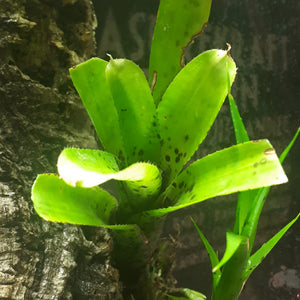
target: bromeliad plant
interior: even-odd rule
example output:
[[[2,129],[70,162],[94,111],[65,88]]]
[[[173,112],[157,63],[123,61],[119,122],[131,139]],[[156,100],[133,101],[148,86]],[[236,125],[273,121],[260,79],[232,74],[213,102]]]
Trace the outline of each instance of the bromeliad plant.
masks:
[[[164,216],[170,212],[192,205],[216,196],[283,183],[287,180],[277,156],[268,140],[248,141],[214,153],[196,161],[185,167],[211,127],[234,80],[236,73],[236,66],[229,54],[229,50],[210,50],[198,55],[184,67],[184,49],[201,30],[208,20],[212,0],[182,1],[176,4],[171,0],[161,0],[151,50],[149,69],[149,84],[140,68],[130,60],[110,58],[109,62],[98,58],[93,58],[70,69],[71,78],[93,123],[104,150],[96,150],[69,148],[63,150],[58,159],[58,174],[42,174],[38,176],[32,188],[32,199],[35,209],[40,216],[49,221],[105,227],[111,229],[114,235],[116,264],[130,285],[139,277],[139,273],[149,262],[157,237],[157,231]],[[104,183],[112,180],[118,182],[113,195],[100,186]],[[131,283],[129,274],[133,275]]]

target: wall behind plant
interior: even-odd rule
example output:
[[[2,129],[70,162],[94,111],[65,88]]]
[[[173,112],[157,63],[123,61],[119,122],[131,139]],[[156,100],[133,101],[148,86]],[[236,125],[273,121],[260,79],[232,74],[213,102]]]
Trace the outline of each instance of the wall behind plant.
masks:
[[[268,138],[279,155],[291,138],[299,125],[300,106],[299,101],[299,61],[297,55],[300,50],[298,9],[300,4],[297,0],[250,1],[222,0],[213,0],[210,20],[202,35],[191,45],[186,54],[187,61],[202,51],[212,48],[226,48],[226,43],[230,43],[232,47],[231,53],[238,67],[238,75],[232,91],[251,139]],[[233,222],[236,196],[232,196],[208,201],[191,209],[175,213],[169,217],[166,226],[166,233],[171,233],[176,236],[178,227],[180,231],[177,248],[178,255],[175,270],[180,285],[208,292],[210,271],[207,256],[202,246],[199,249],[199,240],[189,218],[193,217],[216,248],[223,249],[225,240],[224,232],[232,226]],[[159,1],[155,0],[133,1],[126,0],[112,1],[93,0],[98,20],[98,28],[96,34],[98,57],[105,58],[107,52],[116,57],[125,57],[133,60],[141,66],[147,75],[152,33]],[[299,223],[298,221],[261,267],[256,272],[245,288],[249,294],[253,288],[255,292],[250,299],[283,299],[297,293],[297,284],[293,290],[290,286],[274,285],[274,275],[281,271],[281,266],[300,271],[300,262],[297,255],[300,251]],[[264,209],[258,231],[257,244],[261,244],[291,219],[299,208],[299,197],[297,193],[296,184],[300,179],[297,171],[299,167],[296,157],[299,152],[299,140],[283,165],[289,178],[289,184],[273,188]],[[195,155],[195,159],[234,143],[233,129],[227,104],[226,102],[206,140]]]

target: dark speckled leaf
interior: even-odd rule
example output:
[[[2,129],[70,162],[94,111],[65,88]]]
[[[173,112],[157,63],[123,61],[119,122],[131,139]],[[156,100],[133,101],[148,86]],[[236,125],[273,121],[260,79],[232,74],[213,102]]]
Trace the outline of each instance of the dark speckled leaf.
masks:
[[[170,181],[180,172],[182,168],[194,153],[207,134],[215,119],[225,99],[228,92],[228,79],[230,86],[235,78],[236,70],[236,66],[226,50],[209,50],[196,57],[181,70],[167,89],[158,107],[158,118],[160,129],[160,135],[162,143],[161,154],[161,168],[165,171],[165,175]]]

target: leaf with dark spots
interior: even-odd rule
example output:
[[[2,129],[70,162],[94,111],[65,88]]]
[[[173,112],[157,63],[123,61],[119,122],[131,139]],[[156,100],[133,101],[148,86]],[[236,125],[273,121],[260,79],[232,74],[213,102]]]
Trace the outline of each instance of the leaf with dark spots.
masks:
[[[176,177],[172,183],[176,183],[179,188],[175,188],[172,184],[168,186],[162,197],[169,197],[171,206],[160,209],[152,210],[150,215],[157,217],[163,216],[168,213],[214,197],[251,189],[255,189],[266,186],[284,183],[287,179],[278,158],[271,157],[263,155],[265,150],[271,147],[270,143],[266,140],[262,140],[257,143],[248,142],[236,145],[211,154],[204,157],[191,164]],[[253,164],[263,158],[267,159],[265,164],[259,164],[256,169],[257,173],[253,176]],[[196,195],[196,197],[192,199],[192,195]]]
[[[178,186],[180,190],[184,185],[184,182],[182,181],[181,181]]]
[[[228,77],[230,86],[232,84],[236,73],[236,65],[228,54],[228,50],[210,50],[200,54],[186,65],[176,76],[170,84],[164,94],[157,108],[157,114],[160,137],[165,140],[165,144],[161,148],[160,166],[164,171],[166,167],[172,174],[166,175],[170,183],[192,156],[206,136],[218,113],[226,97],[228,88]],[[173,151],[169,152],[169,145],[174,149],[180,148],[181,153],[187,153],[184,159],[175,158],[179,155]],[[172,163],[164,165],[165,161],[163,158],[168,152]],[[187,102],[181,99],[189,99]],[[170,128],[165,131],[165,127]]]
[[[170,156],[168,155],[165,156],[166,161],[170,162],[168,161],[170,161]]]

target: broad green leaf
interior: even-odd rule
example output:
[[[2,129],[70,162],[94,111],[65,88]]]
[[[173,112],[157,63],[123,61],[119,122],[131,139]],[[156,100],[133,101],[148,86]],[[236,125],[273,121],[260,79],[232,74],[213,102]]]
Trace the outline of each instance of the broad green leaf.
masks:
[[[64,179],[65,182],[72,186],[89,187],[96,186],[114,178],[114,175],[119,172],[119,168],[114,155],[104,151],[96,150],[85,149],[71,148],[65,148],[59,156],[57,166],[60,177]]]
[[[163,201],[166,207],[161,209],[153,210],[145,212],[143,217],[150,216],[162,216],[170,212],[205,200],[216,196],[229,194],[240,191],[287,182],[287,178],[284,172],[276,154],[268,140],[259,140],[236,145],[209,155],[193,163],[182,172],[171,184],[163,195]]]
[[[243,236],[235,234],[231,232],[226,232],[226,247],[225,252],[222,258],[218,264],[214,266],[212,272],[216,272],[217,271],[227,263],[231,258],[240,246],[241,244],[245,239]]]
[[[195,220],[191,219],[202,241],[208,253],[210,260],[212,269],[214,269],[219,263],[218,255],[217,254],[212,247],[208,241],[202,233],[197,225],[194,221]],[[218,269],[213,272],[213,289],[215,289],[221,276],[221,271],[222,270]]]
[[[238,243],[233,243],[239,245],[229,260],[228,259],[222,269],[222,274],[217,286],[213,291],[213,295],[212,300],[222,300],[226,299],[230,300],[237,299],[243,286],[244,282],[242,275],[245,269],[247,263],[248,255],[248,238],[241,236],[239,236],[240,240]]]
[[[42,174],[37,177],[32,188],[32,199],[36,212],[43,218],[49,221],[56,222],[84,225],[103,226],[109,225],[110,219],[112,215],[117,207],[117,202],[115,198],[105,191],[97,187],[87,189],[79,187],[72,187],[70,186],[53,174]]]
[[[142,70],[135,64],[131,61],[123,59],[111,59],[106,69],[106,77],[109,84],[117,112],[119,116],[119,125],[123,139],[125,149],[128,160],[128,164],[138,161],[149,161],[156,162],[159,151],[159,146],[157,134],[157,129],[155,121],[155,107],[149,86]]]
[[[227,68],[230,75],[230,79],[231,85],[235,77],[236,71],[235,64],[229,55],[227,51],[219,50],[211,50],[203,53],[196,57],[181,70],[172,82],[166,91],[158,107],[158,118],[160,130],[161,156],[161,166],[165,173],[165,177],[169,177],[169,182],[178,173],[194,153],[197,149],[199,145],[206,136],[220,109],[227,94]]]
[[[211,6],[211,0],[193,0],[177,1],[175,6],[173,0],[161,0],[158,12],[157,19],[154,31],[151,49],[149,68],[149,83],[154,86],[153,96],[157,105],[169,84],[184,65],[184,54],[186,48],[193,40],[197,36],[202,32],[204,26],[208,20]]]
[[[267,242],[260,247],[249,259],[248,262],[247,267],[243,275],[243,279],[246,280],[257,266],[258,266],[271,250],[278,242],[281,238],[292,225],[297,221],[300,216],[299,212],[298,215],[290,222],[276,234]]]
[[[253,198],[252,207],[246,223],[243,229],[242,234],[249,237],[249,248],[250,252],[251,252],[254,242],[256,234],[257,226],[261,212],[263,208],[265,201],[270,189],[270,187],[266,187],[257,191],[256,197]],[[283,163],[284,160],[287,155],[291,149],[299,134],[299,127],[296,133],[289,144],[282,153],[279,158],[280,163]]]
[[[142,162],[133,164],[126,168],[120,171],[113,155],[103,151],[86,149],[66,148],[61,153],[58,159],[58,171],[61,177],[69,184],[73,186],[92,187],[103,183],[111,179],[125,181],[131,197],[135,196],[131,203],[134,207],[145,206],[144,199],[155,196],[158,192],[161,186],[161,177],[160,172],[156,166],[149,163]]]
[[[119,121],[117,112],[106,79],[105,70],[108,62],[98,58],[93,58],[74,67],[69,69],[71,78],[76,89],[79,94],[98,135],[101,142],[105,150],[110,152],[120,157],[123,152],[123,145],[119,127]]]

